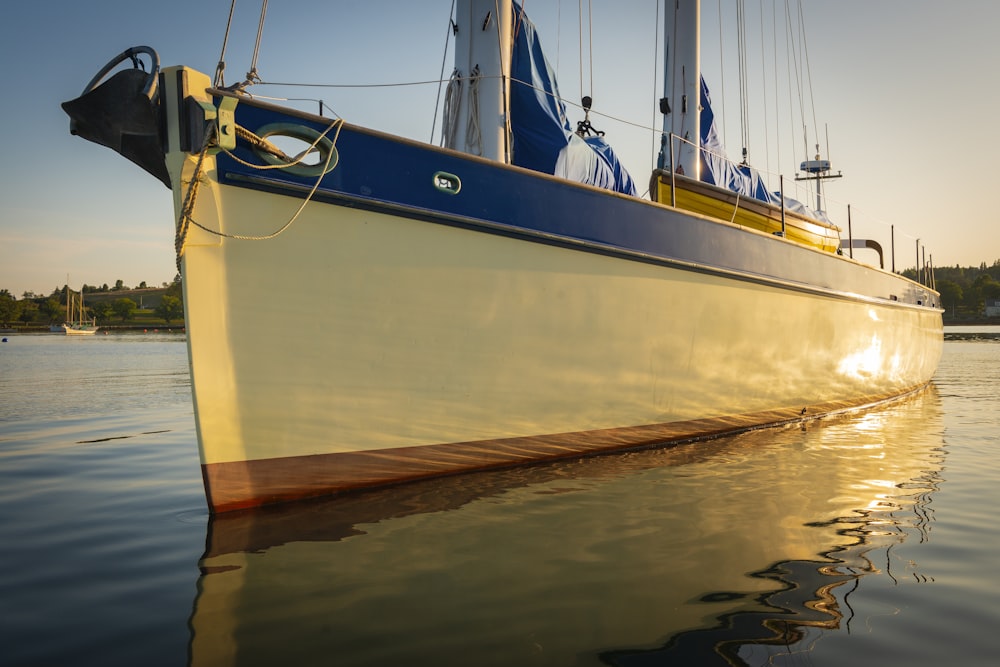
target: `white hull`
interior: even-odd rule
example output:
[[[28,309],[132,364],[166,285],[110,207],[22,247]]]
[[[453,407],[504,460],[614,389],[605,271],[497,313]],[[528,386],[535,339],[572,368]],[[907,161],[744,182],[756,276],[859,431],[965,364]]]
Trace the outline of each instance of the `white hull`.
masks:
[[[74,336],[84,336],[95,335],[98,329],[94,328],[84,328],[68,325],[64,325],[64,331],[65,335]]]
[[[204,453],[206,463],[480,440],[663,423],[820,405],[850,397],[864,400],[902,393],[926,382],[938,362],[933,355],[910,356],[937,335],[934,315],[904,308],[836,300],[503,238],[348,209],[336,209],[336,220],[323,220],[331,207],[316,206],[279,240],[195,246],[189,242],[184,266],[193,370],[203,433],[215,444]],[[292,210],[296,200],[231,189],[221,206],[242,231],[261,209]]]
[[[50,332],[55,333],[72,336],[84,336],[96,334],[98,327],[88,324],[83,325],[67,324],[55,325],[50,326]]]
[[[702,437],[877,402],[925,386],[937,366],[941,345],[941,318],[938,310],[800,289],[627,260],[353,208],[315,203],[282,236],[266,241],[225,240],[192,227],[183,254],[185,301],[198,429],[210,503],[219,510],[418,477],[666,440]],[[212,183],[203,185],[193,219],[211,228],[243,235],[266,235],[294,213],[300,199]],[[246,471],[245,462],[258,462],[282,473]],[[307,474],[328,463],[333,468],[318,481]],[[353,453],[341,461],[322,457]]]

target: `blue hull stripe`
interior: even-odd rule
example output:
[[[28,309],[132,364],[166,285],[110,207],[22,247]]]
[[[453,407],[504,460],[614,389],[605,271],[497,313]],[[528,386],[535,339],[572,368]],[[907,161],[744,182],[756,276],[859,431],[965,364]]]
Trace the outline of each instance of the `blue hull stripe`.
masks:
[[[337,140],[338,166],[324,177],[313,198],[317,201],[383,212],[429,222],[459,226],[489,233],[626,258],[835,296],[933,308],[933,292],[899,276],[828,253],[672,209],[659,204],[580,185],[557,178],[345,125]],[[283,170],[258,171],[220,153],[217,160],[221,183],[302,197],[315,185],[315,177],[300,177]],[[242,101],[237,108],[237,123],[251,130],[278,121],[299,123],[323,132],[330,120],[278,112],[271,106]],[[443,172],[461,179],[457,194],[435,187],[435,175]],[[241,143],[236,155],[253,164],[261,160]]]

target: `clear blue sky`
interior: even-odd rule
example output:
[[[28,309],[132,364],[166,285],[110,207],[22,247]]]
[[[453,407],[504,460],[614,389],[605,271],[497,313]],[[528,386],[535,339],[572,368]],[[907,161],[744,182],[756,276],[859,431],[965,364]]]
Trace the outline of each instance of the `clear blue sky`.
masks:
[[[812,92],[823,153],[828,131],[834,168],[845,176],[828,187],[830,216],[846,227],[843,205],[851,202],[856,236],[873,236],[888,245],[888,224],[896,225],[897,269],[913,265],[914,239],[921,238],[937,265],[971,265],[1000,259],[1000,224],[992,166],[1000,154],[1000,87],[995,82],[1000,63],[1000,4],[992,0],[839,0],[835,2],[804,1]],[[186,64],[211,73],[219,59],[229,0],[52,0],[5,5],[0,31],[0,85],[5,92],[0,108],[4,155],[0,175],[0,285],[19,297],[26,290],[45,294],[64,284],[139,283],[158,284],[174,277],[172,196],[163,185],[109,150],[70,136],[60,102],[76,96],[95,72],[114,55],[131,45],[148,44],[159,52],[162,65]],[[270,3],[258,67],[263,80],[322,83],[382,83],[438,79],[451,0],[299,0]],[[657,7],[653,0],[589,0],[594,5],[593,88],[587,71],[583,84],[594,97],[596,110],[647,128],[660,120],[654,115],[654,27]],[[436,85],[366,90],[257,88],[257,94],[321,98],[347,121],[427,141],[431,135]],[[763,79],[751,76],[751,159],[760,167],[792,178],[805,151],[797,112],[790,118],[787,99],[772,99],[789,77]],[[720,116],[725,116],[725,141],[731,155],[739,155],[740,137],[735,35],[727,18],[720,55],[718,0],[704,0],[703,11],[704,68]],[[567,0],[526,0],[526,9],[537,25],[550,60],[557,65],[563,95],[574,101],[580,97],[578,3]],[[647,182],[656,137],[646,130],[595,117],[639,184]],[[228,83],[242,77],[250,63],[260,3],[240,0],[227,56]],[[750,66],[773,64],[770,0],[747,3]],[[767,124],[766,140],[761,117],[776,115],[779,121]],[[732,0],[721,0],[725,14],[734,14]],[[787,68],[783,44],[777,69]],[[757,91],[767,89],[767,107]],[[780,156],[775,138],[782,131]],[[763,29],[759,8],[766,8]]]

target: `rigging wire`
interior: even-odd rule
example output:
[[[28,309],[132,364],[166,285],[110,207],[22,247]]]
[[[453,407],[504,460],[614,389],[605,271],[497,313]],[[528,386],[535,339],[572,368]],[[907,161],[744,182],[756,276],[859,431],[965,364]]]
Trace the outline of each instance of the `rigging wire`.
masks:
[[[587,15],[587,25],[588,35],[586,48],[587,52],[588,75],[589,87],[584,89],[584,27],[583,23],[584,19],[584,13],[583,0],[578,0],[578,7],[579,51],[579,68],[580,92],[581,98],[593,95],[593,25],[592,0],[588,0]]]
[[[749,111],[748,64],[746,30],[746,20],[744,0],[737,0],[737,32],[739,75],[739,90],[741,121],[742,164],[747,164],[749,157]]]
[[[337,84],[261,81],[256,85],[261,86],[307,87],[324,88],[369,88],[400,87],[422,85],[439,84],[439,80],[369,84]],[[531,82],[512,77],[509,82],[526,86],[538,92],[543,93],[569,106],[579,109],[583,108],[581,104],[570,99],[556,96]],[[622,118],[592,110],[592,114],[609,120],[657,134],[663,129],[627,120]],[[257,94],[250,97],[262,97],[263,99],[321,101],[313,98],[264,97]],[[502,77],[492,77],[479,75],[480,80]],[[444,79],[446,84],[450,79]]]
[[[668,36],[664,34],[665,48],[669,48],[675,50],[668,54],[669,56],[671,90],[665,91],[664,95],[669,99],[675,100],[675,106],[678,100],[678,94],[677,89],[678,83],[678,59],[676,56],[676,51],[678,40],[678,32],[679,28],[678,23],[677,16],[679,9],[676,3],[674,3],[674,17],[671,24],[673,28],[673,32],[668,42]],[[675,125],[676,117],[674,117],[670,120],[671,132],[677,129]],[[666,71],[664,75],[666,78]]]
[[[767,101],[767,74],[765,44],[764,13],[764,0],[760,0],[760,10],[759,14],[760,22],[760,43],[762,90],[762,96],[764,127],[765,163],[767,172],[771,172],[770,155],[769,124],[769,117]]]
[[[322,99],[318,98],[304,97],[284,97],[263,95],[244,92],[247,97],[251,99],[256,99],[272,101],[297,102],[313,102],[318,104],[319,110],[319,115],[324,115],[324,109],[330,112],[336,118],[341,118],[339,113]],[[260,85],[270,85],[262,82],[261,81]]]
[[[812,82],[811,77],[811,69],[809,64],[808,49],[806,35],[803,9],[801,0],[799,0],[799,7],[798,11],[799,15],[800,37],[800,41],[803,52],[803,65],[809,92],[809,101],[812,112],[813,120],[813,128],[817,136],[816,140],[817,152],[819,147],[818,130],[818,124],[816,116],[816,107],[814,99]],[[808,158],[808,145],[807,147],[807,160]]]
[[[758,0],[758,26],[750,26],[753,10],[744,0],[735,0],[735,36],[727,40],[724,36],[732,29],[723,17],[723,1],[718,1],[719,61],[726,64],[727,42],[734,43],[737,53],[728,60],[737,60],[739,78],[737,99],[740,109],[740,135],[743,151],[741,164],[750,164],[752,144],[758,137],[764,141],[764,156],[756,155],[767,173],[780,172],[783,161],[782,150],[790,150],[795,172],[799,164],[795,136],[802,137],[806,154],[804,160],[811,160],[821,152],[817,113],[809,59],[805,14],[802,0],[783,0],[784,17],[778,14],[782,10],[778,0]],[[726,68],[723,64],[721,71],[722,102],[716,107],[716,118],[724,138],[727,134]],[[758,80],[751,61],[758,59],[748,38],[750,32],[760,29],[760,49],[761,83],[751,90],[751,79]],[[782,141],[783,99],[787,96],[787,119],[791,129],[792,142]],[[778,52],[782,45],[778,42],[784,32],[786,86],[781,81]],[[752,130],[753,107],[763,110],[764,127],[756,135]],[[752,97],[759,88],[761,96],[760,102]],[[768,62],[773,62],[772,73],[768,72]],[[817,139],[812,143],[809,136],[815,133]],[[770,59],[766,51],[769,47],[772,51]]]
[[[724,53],[723,18],[722,0],[718,0],[718,5],[717,9],[719,33],[719,61],[721,65],[725,62]],[[725,67],[720,66],[720,77],[722,104],[722,119],[723,137],[727,137],[726,120],[726,104]]]
[[[250,70],[247,74],[246,84],[250,84],[261,81],[257,71],[257,64],[264,25],[266,20],[267,0],[263,0],[258,28]]]
[[[775,4],[776,0],[771,0],[771,7],[772,39],[772,50],[774,66],[773,71],[775,79],[774,93],[775,97],[775,126],[776,148],[776,160],[778,167],[778,171],[780,171],[781,159],[781,146],[780,111],[780,100],[778,78],[777,39],[777,14],[775,8]]]
[[[556,51],[556,72],[560,71],[561,43],[562,26],[561,17],[562,0],[557,1],[557,9],[556,38],[557,42]]]
[[[660,4],[659,0],[655,3],[654,36],[654,44],[652,61],[653,63],[653,84],[651,88],[654,92],[654,101],[656,97],[655,93],[658,83],[658,65],[659,60],[660,13],[659,15]],[[655,141],[651,143],[651,165],[657,166],[657,155],[658,149]],[[655,127],[657,123],[658,108],[655,102],[652,106],[652,119],[649,127]]]
[[[224,85],[225,55],[226,51],[235,8],[236,0],[232,0],[225,31],[221,52],[213,83],[214,87],[222,89]]]
[[[588,0],[588,28],[589,34],[588,55],[589,61],[588,65],[590,81],[589,90],[591,97],[593,94],[593,25],[592,0]]]
[[[792,25],[791,13],[788,0],[785,0],[785,19],[788,42],[786,52],[790,56],[788,59],[794,68],[794,79],[799,105],[799,112],[801,127],[803,131],[803,137],[805,140],[805,146],[806,155],[808,155],[808,139],[806,135],[807,127],[805,120],[805,111],[804,102],[802,94],[802,80],[799,67],[796,43],[796,35]],[[794,124],[793,126],[793,137],[794,135]],[[790,96],[790,106],[791,104],[791,94]]]
[[[258,81],[258,85],[265,86],[269,85],[274,86],[307,87],[345,89],[381,88],[390,87],[402,87],[423,85],[438,84],[443,80],[429,80],[398,82],[379,83],[367,84],[343,84],[321,83],[288,82],[272,81],[266,81],[262,80]]]
[[[453,32],[454,20],[455,0],[452,0],[451,8],[449,12],[449,20],[444,49],[442,56],[442,63],[439,77],[438,88],[432,122],[431,136],[429,143],[433,144],[439,107],[441,99],[441,91],[444,79],[444,72],[446,64],[449,42]]]
[[[578,0],[578,12],[579,50],[578,54],[579,60],[579,85],[581,98],[584,94],[583,79],[583,17],[582,0]]]
[[[797,14],[794,21],[786,0],[786,27],[788,34],[792,62],[795,68],[795,79],[799,110],[799,114],[804,144],[804,154],[806,160],[810,159],[810,147],[808,134],[806,90],[808,82],[809,101],[808,105],[812,111],[814,128],[817,126],[815,114],[815,105],[813,101],[811,79],[808,70],[808,54],[805,33],[803,11],[801,0],[797,4],[796,8]]]

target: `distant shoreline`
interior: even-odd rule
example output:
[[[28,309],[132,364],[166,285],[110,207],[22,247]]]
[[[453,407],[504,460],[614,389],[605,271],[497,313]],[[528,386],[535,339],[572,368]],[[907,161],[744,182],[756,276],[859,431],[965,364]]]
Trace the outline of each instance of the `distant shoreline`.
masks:
[[[949,319],[945,318],[943,322],[944,326],[995,326],[1000,325],[1000,318],[985,318],[965,320],[966,319]]]
[[[161,324],[155,325],[136,325],[132,324],[120,325],[116,324],[106,325],[99,325],[97,333],[110,332],[127,332],[146,331],[179,333],[185,331],[186,325],[182,323],[166,325]],[[59,332],[51,332],[48,325],[43,325],[33,324],[28,326],[9,328],[0,328],[0,333],[7,334],[17,334],[22,333],[64,335]]]
[[[185,331],[186,326],[183,322],[178,324],[118,324],[100,325],[97,333],[108,332],[160,332],[181,333]],[[1000,318],[981,318],[979,319],[944,319],[943,326],[1000,326]],[[43,333],[53,333],[53,335],[63,335],[58,332],[50,332],[48,324],[42,325],[34,323],[27,326],[20,327],[0,328],[0,333],[9,334],[30,333],[34,334]]]

